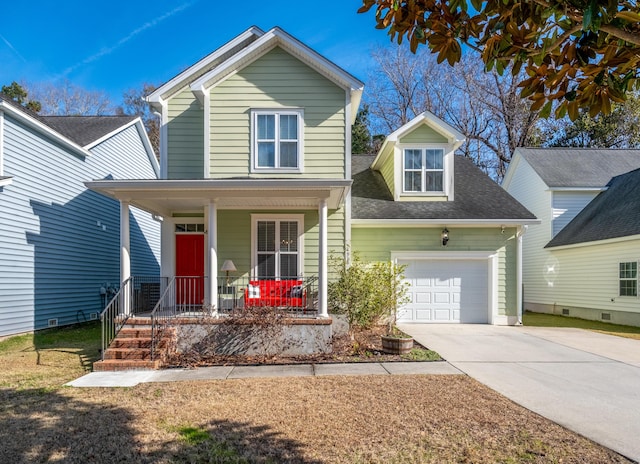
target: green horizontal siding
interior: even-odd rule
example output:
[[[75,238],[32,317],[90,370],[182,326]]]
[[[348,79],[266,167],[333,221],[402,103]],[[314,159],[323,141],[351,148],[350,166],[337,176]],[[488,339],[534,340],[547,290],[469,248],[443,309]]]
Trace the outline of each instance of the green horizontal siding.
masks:
[[[450,240],[446,248],[441,245],[441,228],[352,228],[352,250],[358,253],[366,261],[387,261],[391,259],[391,252],[412,251],[444,251],[448,252],[461,251],[496,251],[498,255],[498,315],[516,315],[516,296],[517,290],[516,275],[517,263],[515,229],[508,229],[502,234],[499,228],[455,228],[449,227]]]
[[[168,104],[168,114],[167,137],[168,145],[167,158],[168,178],[173,179],[196,179],[204,177],[204,120],[203,111],[200,104],[189,89],[185,89],[171,99]]]
[[[395,186],[394,171],[394,157],[392,153],[390,156],[388,156],[382,166],[380,171],[389,189],[393,194]],[[393,149],[390,150],[393,151]]]
[[[251,241],[251,214],[273,214],[275,219],[279,213],[283,215],[294,214],[304,214],[303,252],[304,262],[304,276],[318,275],[318,241],[319,233],[318,214],[317,210],[297,211],[292,210],[282,211],[275,211],[219,210],[217,217],[219,226],[217,231],[218,247],[218,260],[220,264],[228,259],[232,259],[238,270],[234,275],[246,277],[250,275],[252,246]],[[328,211],[328,248],[330,253],[342,253],[344,249],[344,209]]]
[[[424,124],[423,124],[418,127],[409,133],[400,138],[399,142],[404,144],[407,143],[447,143],[448,139],[430,127]]]
[[[304,112],[304,177],[345,178],[345,91],[303,63],[280,48],[275,48],[212,89],[210,96],[210,145],[211,149],[210,172],[213,178],[249,175],[251,142],[250,119],[252,109],[302,108]],[[278,172],[277,177],[300,177],[299,173],[284,175]],[[267,173],[253,176],[269,176]]]

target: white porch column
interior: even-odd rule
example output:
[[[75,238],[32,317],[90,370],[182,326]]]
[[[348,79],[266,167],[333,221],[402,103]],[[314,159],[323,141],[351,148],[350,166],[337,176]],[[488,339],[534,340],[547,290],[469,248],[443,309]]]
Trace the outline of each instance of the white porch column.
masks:
[[[328,317],[327,293],[328,275],[327,265],[328,261],[327,257],[328,249],[327,216],[327,199],[321,199],[319,203],[319,256],[318,263],[319,261],[318,306],[318,317]]]
[[[516,295],[517,301],[517,324],[522,326],[523,302],[523,287],[522,250],[522,242],[524,233],[526,232],[527,226],[518,226],[516,231],[517,243],[517,271],[516,283],[517,287]]]
[[[131,277],[130,252],[130,232],[129,209],[129,203],[125,201],[120,201],[120,284],[122,284]],[[123,312],[126,314],[130,314],[130,300],[125,295],[123,302]]]
[[[207,240],[208,264],[207,274],[209,278],[205,296],[206,302],[217,310],[218,299],[217,288],[218,267],[217,250],[217,214],[216,201],[211,199],[208,206],[207,231]]]

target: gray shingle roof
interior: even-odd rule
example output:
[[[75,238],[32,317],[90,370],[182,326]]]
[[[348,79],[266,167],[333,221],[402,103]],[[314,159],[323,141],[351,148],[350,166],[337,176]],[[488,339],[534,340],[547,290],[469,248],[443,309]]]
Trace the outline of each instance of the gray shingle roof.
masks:
[[[607,184],[608,189],[600,193],[568,224],[545,246],[548,247],[561,246],[629,236],[640,234],[640,169],[635,170],[615,177]]]
[[[134,120],[137,116],[40,116],[39,118],[42,122],[66,137],[83,147],[116,130]]]
[[[599,188],[604,187],[612,177],[640,168],[640,150],[572,148],[519,148],[518,151],[549,187],[576,187]]]
[[[455,190],[454,201],[412,201],[396,202],[379,172],[369,169],[375,156],[352,156],[352,219],[399,219],[486,220],[490,219],[535,220],[535,216],[473,164],[472,160],[459,156],[455,156]]]
[[[37,120],[74,142],[83,147],[93,142],[125,125],[134,120],[137,116],[122,115],[114,116],[46,116],[40,115],[20,105],[4,94],[0,93],[0,99],[10,105]]]

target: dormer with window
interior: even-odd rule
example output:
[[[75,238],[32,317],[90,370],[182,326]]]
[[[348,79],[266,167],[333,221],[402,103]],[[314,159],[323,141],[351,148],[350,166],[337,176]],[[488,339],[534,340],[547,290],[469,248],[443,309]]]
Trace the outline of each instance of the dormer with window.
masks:
[[[381,173],[396,201],[452,201],[454,197],[454,152],[464,141],[464,136],[452,127],[429,112],[424,112],[388,136],[371,167]]]

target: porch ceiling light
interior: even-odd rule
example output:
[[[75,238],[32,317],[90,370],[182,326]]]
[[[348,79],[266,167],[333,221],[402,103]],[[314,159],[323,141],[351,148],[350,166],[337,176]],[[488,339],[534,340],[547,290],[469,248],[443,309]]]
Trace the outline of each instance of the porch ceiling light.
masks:
[[[232,260],[225,260],[221,268],[221,271],[225,271],[226,273],[226,283],[228,287],[230,283],[229,276],[229,272],[233,272],[237,271],[237,270]]]
[[[446,247],[449,240],[449,230],[445,227],[446,228],[442,230],[441,235],[442,245]]]

